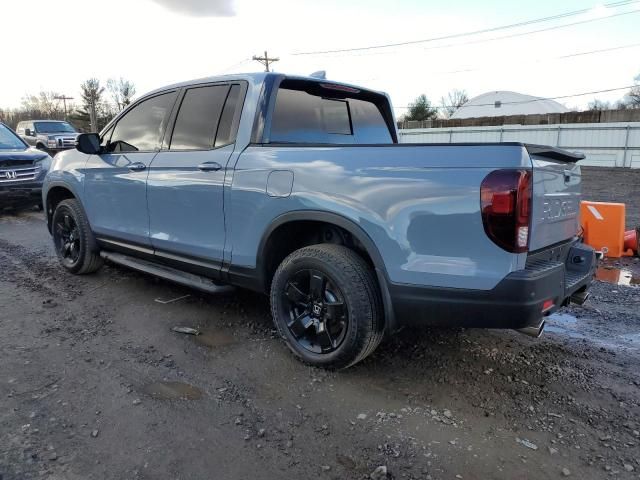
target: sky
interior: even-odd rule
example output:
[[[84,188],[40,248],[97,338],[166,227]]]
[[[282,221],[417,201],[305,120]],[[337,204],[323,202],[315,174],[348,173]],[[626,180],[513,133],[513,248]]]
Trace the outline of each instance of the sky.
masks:
[[[328,78],[389,92],[398,116],[413,99],[423,93],[436,102],[453,89],[465,89],[471,97],[493,90],[509,90],[547,98],[628,86],[640,72],[640,0],[615,9],[593,0],[478,1],[382,0],[62,0],[29,0],[27,10],[23,0],[0,0],[0,23],[5,41],[0,58],[0,107],[17,107],[25,95],[42,91],[56,91],[79,99],[79,83],[93,76],[103,81],[121,76],[135,83],[138,94],[175,82],[224,73],[260,71],[264,68],[250,58],[265,51],[281,59],[273,65],[276,72],[307,75],[318,70],[325,70]],[[296,53],[354,48],[427,39],[480,30],[585,9],[590,11],[580,15],[487,33],[386,48],[326,54],[300,55]],[[626,92],[622,91],[562,99],[567,108],[584,108],[592,98],[615,101]],[[511,35],[585,21],[581,24],[519,36]],[[595,49],[609,51],[575,56]]]

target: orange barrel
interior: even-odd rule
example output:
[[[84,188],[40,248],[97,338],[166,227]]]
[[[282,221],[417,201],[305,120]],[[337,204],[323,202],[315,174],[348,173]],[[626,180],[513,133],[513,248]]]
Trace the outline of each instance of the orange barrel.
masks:
[[[633,254],[640,255],[640,225],[634,230],[625,231],[624,236],[624,247],[625,251],[632,250]]]
[[[622,257],[624,250],[625,204],[621,203],[582,201],[580,210],[581,214],[581,223],[584,234],[584,242],[597,250],[602,250],[605,256],[614,257]]]

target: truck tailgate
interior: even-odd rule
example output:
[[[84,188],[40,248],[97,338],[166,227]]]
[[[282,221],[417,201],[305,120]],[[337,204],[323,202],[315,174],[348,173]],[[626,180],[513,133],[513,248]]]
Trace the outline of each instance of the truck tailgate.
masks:
[[[575,236],[579,230],[579,207],[581,196],[581,176],[580,167],[575,163],[585,157],[581,154],[576,154],[551,147],[532,145],[526,145],[533,167],[533,191],[531,228],[529,250],[535,251],[567,240]]]

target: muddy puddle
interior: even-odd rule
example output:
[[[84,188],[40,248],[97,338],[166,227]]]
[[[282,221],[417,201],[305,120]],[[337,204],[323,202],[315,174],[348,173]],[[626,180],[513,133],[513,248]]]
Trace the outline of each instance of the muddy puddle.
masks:
[[[226,346],[235,343],[235,338],[229,333],[223,330],[209,329],[205,330],[201,330],[201,333],[193,338],[195,342],[204,346],[212,348]]]
[[[196,400],[202,398],[203,392],[199,389],[189,384],[180,382],[163,381],[148,384],[143,387],[142,391],[153,398],[163,400],[175,400],[179,399],[186,400]]]
[[[640,276],[634,275],[630,270],[622,268],[618,268],[607,266],[599,266],[596,272],[596,278],[601,281],[618,285],[624,285],[628,286],[635,285],[640,285]]]
[[[587,341],[612,350],[623,349],[638,349],[640,346],[640,332],[629,331],[622,326],[618,329],[612,329],[612,325],[606,326],[600,321],[585,317],[578,318],[570,314],[564,313],[552,313],[546,320],[544,333],[575,340]]]
[[[568,336],[574,338],[588,338],[579,332],[581,326],[578,322],[578,319],[572,315],[564,313],[553,313],[546,319],[545,330],[544,328],[545,333],[554,333],[560,335]]]

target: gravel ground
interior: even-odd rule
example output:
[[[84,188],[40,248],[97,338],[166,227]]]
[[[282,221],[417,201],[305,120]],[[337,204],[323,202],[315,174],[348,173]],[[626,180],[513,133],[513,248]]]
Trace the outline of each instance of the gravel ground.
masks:
[[[211,297],[110,265],[94,275],[78,277],[67,274],[57,264],[42,215],[34,210],[0,216],[0,468],[0,479],[224,479],[247,478],[394,479],[640,478],[640,287],[594,282],[592,299],[583,307],[572,307],[550,317],[546,334],[537,341],[511,331],[446,329],[403,330],[362,363],[343,372],[329,372],[305,366],[294,359],[275,334],[265,297],[242,291],[223,297]],[[629,258],[607,263],[609,277],[625,268],[618,280],[631,284],[640,279],[640,264]],[[193,336],[172,332],[173,326],[199,327],[203,335]]]
[[[626,203],[626,220],[627,230],[640,226],[640,169],[618,168],[586,167],[581,167],[582,175],[582,186],[585,200]]]

